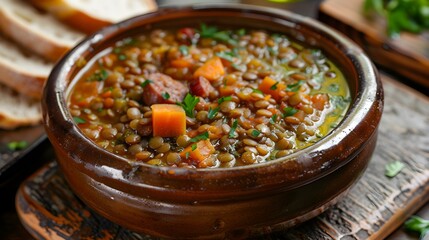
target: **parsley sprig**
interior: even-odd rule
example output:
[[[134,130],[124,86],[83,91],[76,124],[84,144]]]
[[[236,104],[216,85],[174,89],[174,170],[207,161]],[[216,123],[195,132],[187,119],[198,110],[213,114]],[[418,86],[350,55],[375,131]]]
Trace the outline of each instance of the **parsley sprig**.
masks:
[[[231,45],[237,45],[237,41],[236,40],[232,38],[231,34],[227,31],[218,31],[218,29],[216,27],[212,26],[207,26],[207,25],[203,23],[200,27],[200,31],[199,32],[201,37],[206,38],[211,38],[217,41],[221,41],[227,43]]]
[[[28,142],[23,140],[24,141],[12,141],[8,143],[7,144],[7,148],[12,151],[22,150],[23,149],[27,147],[28,146]]]
[[[415,231],[420,233],[420,239],[424,239],[424,238],[429,231],[429,220],[424,219],[418,216],[413,216],[408,220],[406,221],[404,225],[407,230]]]
[[[385,175],[388,177],[392,178],[396,176],[405,166],[405,164],[399,161],[395,161],[390,163],[385,166]]]
[[[209,133],[206,131],[202,133],[203,134],[198,135],[193,138],[190,139],[190,142],[194,143],[199,141],[208,139],[209,137]]]
[[[194,118],[194,109],[197,104],[198,104],[200,99],[198,97],[194,96],[189,93],[187,93],[182,103],[175,103],[180,106],[184,109],[187,116],[193,118]]]

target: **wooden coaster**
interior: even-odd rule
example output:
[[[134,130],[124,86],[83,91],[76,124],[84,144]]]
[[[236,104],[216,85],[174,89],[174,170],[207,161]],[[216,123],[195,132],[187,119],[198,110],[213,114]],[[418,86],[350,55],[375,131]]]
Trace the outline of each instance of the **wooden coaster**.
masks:
[[[383,75],[385,92],[385,110],[379,130],[378,144],[371,162],[365,173],[345,198],[336,205],[317,217],[295,228],[287,230],[278,230],[267,227],[264,239],[381,239],[386,237],[405,221],[410,215],[427,202],[429,198],[429,163],[428,159],[429,147],[429,100],[425,97],[417,94],[402,85],[397,85]],[[80,201],[72,192],[62,176],[55,163],[51,163],[23,182],[17,194],[16,201],[17,211],[24,226],[35,238],[43,239],[155,239],[150,237],[129,231],[109,221],[93,212]],[[395,178],[388,178],[384,174],[386,164],[398,160],[403,162],[406,166]]]

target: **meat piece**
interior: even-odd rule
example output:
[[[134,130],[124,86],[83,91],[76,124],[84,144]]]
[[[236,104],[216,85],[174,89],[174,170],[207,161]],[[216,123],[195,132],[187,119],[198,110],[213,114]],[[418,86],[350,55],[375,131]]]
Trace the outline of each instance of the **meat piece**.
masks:
[[[146,79],[151,81],[144,87],[143,96],[143,102],[147,105],[151,105],[161,103],[171,103],[182,102],[185,96],[189,92],[187,86],[178,81],[173,79],[169,76],[161,73],[152,73],[147,76]]]
[[[214,92],[216,91],[215,89],[207,79],[201,76],[191,82],[190,86],[190,90],[192,94],[197,96],[204,97],[204,98],[209,96],[210,92]]]

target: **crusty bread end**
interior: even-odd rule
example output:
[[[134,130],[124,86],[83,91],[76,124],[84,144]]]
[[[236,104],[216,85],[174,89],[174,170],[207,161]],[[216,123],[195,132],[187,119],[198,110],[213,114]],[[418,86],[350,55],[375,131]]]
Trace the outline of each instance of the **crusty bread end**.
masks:
[[[40,102],[26,97],[12,90],[4,85],[0,84],[0,94],[1,98],[0,105],[0,128],[5,129],[12,129],[23,126],[35,125],[40,123],[42,118]]]

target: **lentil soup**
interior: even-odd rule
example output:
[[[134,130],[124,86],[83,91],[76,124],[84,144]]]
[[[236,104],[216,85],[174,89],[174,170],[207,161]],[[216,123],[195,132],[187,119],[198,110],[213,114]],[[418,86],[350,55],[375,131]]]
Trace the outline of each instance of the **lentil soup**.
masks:
[[[230,167],[260,163],[285,156],[313,144],[328,134],[341,120],[347,110],[350,100],[349,88],[343,74],[320,50],[303,46],[284,35],[260,30],[238,29],[224,29],[204,24],[197,28],[159,29],[119,41],[88,63],[83,60],[78,64],[86,65],[76,79],[68,101],[70,112],[74,120],[84,134],[102,148],[134,161],[142,161],[152,165],[199,168]]]

